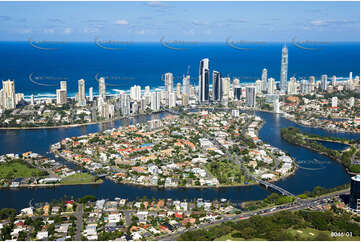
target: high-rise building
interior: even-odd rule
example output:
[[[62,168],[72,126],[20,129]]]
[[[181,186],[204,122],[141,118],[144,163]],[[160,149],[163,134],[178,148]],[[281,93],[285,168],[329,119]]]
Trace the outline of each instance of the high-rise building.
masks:
[[[66,96],[66,90],[62,89],[57,89],[56,92],[56,103],[57,105],[61,105],[65,104],[67,99]]]
[[[150,96],[150,86],[145,86],[144,95],[145,96]]]
[[[84,79],[80,79],[79,81],[78,79],[78,106],[85,106],[86,104],[85,87],[85,81]]]
[[[297,84],[296,79],[295,77],[291,77],[290,80],[290,82],[288,82],[288,88],[287,92],[289,95],[293,95],[297,94]]]
[[[315,78],[314,76],[310,76],[309,78],[309,82],[311,86],[311,92],[313,92],[314,91],[316,87]]]
[[[207,58],[201,60],[199,70],[199,100],[201,103],[204,102],[208,102],[209,100],[209,59]]]
[[[219,72],[214,70],[212,74],[212,78],[213,100],[216,101],[221,101],[223,97],[223,87],[220,73]]]
[[[262,81],[261,79],[262,83],[262,91],[267,91],[267,78],[268,72],[266,68],[264,68],[262,72]]]
[[[280,90],[284,92],[286,92],[288,87],[287,85],[287,81],[288,65],[288,50],[286,46],[286,44],[282,49],[281,69],[280,80]]]
[[[172,108],[176,106],[176,94],[174,92],[170,92],[172,93],[169,93],[169,108]]]
[[[223,77],[225,78],[220,78],[222,79],[223,93],[223,99],[227,99],[229,96],[231,84],[230,83],[230,77]]]
[[[233,85],[233,89],[234,95],[233,93],[234,100],[241,100],[242,90],[241,86],[239,84],[234,86]]]
[[[154,111],[159,111],[160,109],[160,92],[152,92],[151,95],[151,109]]]
[[[171,73],[165,73],[164,75],[165,91],[166,89],[169,93],[172,92],[173,92],[173,74]]]
[[[350,200],[349,198],[350,203],[350,207],[355,210],[360,211],[360,175],[357,175],[351,178],[350,196]]]
[[[333,75],[332,78],[332,85],[334,88],[337,84],[337,80],[335,75]]]
[[[267,93],[270,94],[274,94],[275,88],[275,79],[273,78],[269,78],[268,81]]]
[[[332,97],[331,102],[331,106],[333,107],[337,107],[338,105],[338,98],[336,97]]]
[[[321,80],[321,87],[322,91],[326,91],[328,86],[328,76],[326,75],[322,75]]]
[[[280,113],[280,109],[279,96],[277,95],[274,99],[273,101],[274,113]]]
[[[182,104],[183,106],[187,106],[189,103],[189,96],[183,93],[182,96]]]
[[[23,100],[24,100],[24,94],[22,93],[16,93],[15,95],[15,99],[16,105]]]
[[[5,109],[14,109],[16,106],[15,86],[15,82],[13,81],[8,80],[2,82],[3,87],[2,88],[3,92],[2,105],[4,108]]]
[[[181,96],[181,84],[179,81],[176,86],[176,92],[177,98],[180,98]]]
[[[65,90],[67,93],[67,81],[60,81],[60,89]]]
[[[246,105],[249,107],[255,107],[256,105],[256,91],[255,87],[246,87]]]
[[[355,98],[353,97],[352,96],[349,100],[349,106],[352,107],[354,106]]]
[[[183,86],[183,94],[186,94],[189,98],[190,94],[190,76],[188,75],[184,77],[183,78],[182,82]]]
[[[30,99],[31,101],[30,100],[30,105],[34,105],[35,103],[34,99],[34,95],[32,94]]]
[[[132,100],[139,101],[141,98],[141,87],[137,85],[135,85],[131,87],[130,92],[130,96]]]
[[[99,85],[99,96],[103,98],[104,102],[106,99],[106,87],[105,80],[102,76],[98,81]]]
[[[256,93],[258,94],[262,93],[263,85],[263,84],[262,80],[256,80],[256,84],[255,82],[256,86]]]
[[[89,90],[89,100],[91,103],[94,99],[93,94],[93,87],[90,87]]]

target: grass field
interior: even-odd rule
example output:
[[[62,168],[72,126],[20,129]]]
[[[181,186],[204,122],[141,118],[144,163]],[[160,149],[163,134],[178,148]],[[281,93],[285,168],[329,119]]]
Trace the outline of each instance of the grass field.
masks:
[[[329,237],[330,240],[343,241],[360,241],[360,237],[355,236],[351,237],[345,237],[347,236],[341,237],[330,237],[330,231],[321,231],[314,229],[310,228],[306,228],[304,229],[291,229],[287,231],[299,239],[296,240],[301,241],[305,241],[307,240],[314,241],[319,234],[323,234]],[[216,241],[245,241],[245,239],[243,238],[238,238],[232,237],[232,234],[237,232],[235,231],[223,236],[216,239]],[[254,238],[247,240],[250,241],[258,241],[263,240],[265,239]]]
[[[21,161],[16,161],[12,162],[8,162],[0,165],[0,178],[10,179],[15,178],[21,178],[38,177],[45,176],[44,171],[34,168],[31,167],[27,164]]]
[[[85,173],[77,173],[73,175],[71,175],[62,179],[61,183],[64,184],[83,184],[96,182],[96,177],[93,176],[89,174]],[[102,181],[100,178],[97,182],[101,183]]]

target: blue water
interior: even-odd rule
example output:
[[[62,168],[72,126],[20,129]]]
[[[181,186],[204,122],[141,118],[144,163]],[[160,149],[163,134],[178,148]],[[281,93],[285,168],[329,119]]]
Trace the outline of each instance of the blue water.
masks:
[[[198,83],[197,79],[200,60],[206,57],[210,59],[210,69],[220,71],[223,76],[238,77],[243,82],[252,82],[261,77],[262,68],[267,68],[270,76],[279,80],[282,43],[255,44],[252,50],[242,51],[234,49],[224,43],[196,44],[185,50],[172,50],[164,47],[159,43],[135,43],[126,45],[120,50],[106,50],[98,47],[93,43],[64,43],[52,44],[57,50],[44,50],[36,49],[27,42],[0,42],[0,79],[14,79],[16,83],[16,91],[27,95],[40,93],[54,95],[60,80],[68,80],[68,93],[73,96],[77,91],[77,80],[83,77],[86,81],[86,89],[93,85],[95,92],[98,88],[95,75],[108,77],[107,82],[107,92],[112,93],[116,89],[128,90],[132,85],[137,84],[142,86],[149,85],[153,88],[162,86],[161,75],[166,72],[172,72],[175,77],[175,82],[181,82],[182,75],[186,73],[188,65],[190,65],[191,82]],[[318,50],[303,50],[289,43],[289,76],[306,77],[314,74],[317,80],[322,74],[335,75],[339,77],[348,77],[349,71],[359,76],[360,70],[360,48],[359,43],[330,43],[321,45]],[[35,81],[46,85],[38,85],[29,81],[30,73]]]
[[[349,145],[335,142],[323,141],[316,141],[321,144],[327,148],[329,148],[335,150],[344,150],[349,147]]]
[[[263,199],[271,193],[262,187],[257,185],[242,187],[208,188],[176,188],[162,189],[130,185],[118,184],[105,180],[104,184],[94,185],[66,186],[51,188],[39,188],[29,189],[25,188],[15,189],[0,189],[0,197],[7,197],[0,200],[0,208],[7,207],[13,207],[19,209],[27,206],[30,200],[34,202],[43,202],[64,197],[64,196],[77,198],[89,194],[95,195],[99,198],[108,198],[121,197],[133,200],[144,196],[157,198],[190,199],[202,198],[211,200],[225,198],[237,203],[245,201]],[[295,174],[276,183],[280,186],[295,194],[311,191],[316,186],[329,188],[345,184],[350,182],[350,177],[339,163],[309,150],[288,143],[280,138],[280,129],[284,127],[295,126],[306,132],[327,136],[342,137],[355,140],[359,134],[341,133],[335,133],[314,128],[302,127],[273,113],[256,112],[266,122],[259,133],[259,137],[266,142],[288,153],[303,167],[296,170]],[[96,125],[90,125],[81,127],[52,129],[0,131],[0,155],[11,152],[18,153],[31,150],[38,153],[46,155],[50,145],[57,142],[66,137],[72,137],[129,124],[127,120],[119,121]],[[154,118],[163,118],[165,114],[158,114],[134,119],[134,122],[142,122]],[[307,170],[313,167],[317,170]]]

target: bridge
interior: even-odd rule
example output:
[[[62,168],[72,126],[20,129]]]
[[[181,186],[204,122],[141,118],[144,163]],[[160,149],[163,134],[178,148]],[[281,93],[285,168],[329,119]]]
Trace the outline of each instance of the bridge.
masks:
[[[231,155],[227,149],[227,154],[230,160],[234,160],[232,161],[241,167],[240,168],[244,171],[246,176],[250,177],[250,178],[266,188],[277,192],[285,196],[290,196],[294,197],[298,199],[295,195],[284,189],[272,183],[265,181],[254,176],[249,173],[248,169],[244,168],[241,164],[241,163],[238,159],[236,160],[231,158]],[[203,134],[210,140],[215,143],[219,150],[222,146],[219,142],[212,137],[211,137],[206,133]],[[176,115],[180,115],[182,113],[170,109],[164,108],[165,111]],[[193,126],[197,127],[194,122],[193,120],[189,120],[192,124]]]
[[[297,198],[295,195],[284,189],[276,185],[266,181],[256,178],[251,176],[251,178],[252,178],[256,181],[261,185],[265,186],[267,190],[268,189],[273,190],[280,193],[281,194],[285,196],[291,196]]]

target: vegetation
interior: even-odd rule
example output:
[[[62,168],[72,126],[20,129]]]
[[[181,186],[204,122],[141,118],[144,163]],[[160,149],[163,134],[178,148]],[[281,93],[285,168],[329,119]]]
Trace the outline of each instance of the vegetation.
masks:
[[[360,168],[359,164],[352,164],[352,159],[359,153],[359,149],[354,146],[346,150],[342,151],[335,150],[328,148],[316,141],[312,140],[313,136],[309,134],[303,133],[297,128],[293,127],[287,128],[281,128],[281,137],[289,142],[318,152],[329,157],[330,158],[340,162],[342,165],[352,172],[359,172]],[[350,143],[354,143],[355,141],[344,140],[344,142]]]
[[[344,184],[346,185],[342,185],[332,188],[328,188],[328,189],[318,186],[315,187],[312,192],[307,191],[304,193],[297,196],[303,199],[317,197],[322,195],[335,192],[340,190],[347,189],[350,187],[350,184]]]
[[[91,175],[87,173],[77,173],[73,175],[71,175],[62,179],[61,182],[63,184],[68,184],[66,185],[73,184],[83,184],[97,182],[97,178],[96,177]],[[99,179],[99,183],[100,182],[103,180]]]
[[[283,196],[276,193],[273,193],[264,199],[265,200],[251,201],[245,202],[242,204],[243,208],[250,211],[251,210],[255,210],[272,206],[277,205],[285,204],[288,203],[292,203],[295,199],[294,197],[288,196]]]
[[[206,241],[215,240],[219,238],[223,238],[228,235],[233,238],[237,238],[237,240],[255,240],[259,239],[264,240],[276,240],[280,241],[289,240],[329,240],[336,239],[330,236],[330,231],[347,232],[351,232],[354,237],[351,238],[354,240],[359,240],[360,233],[359,228],[359,224],[354,222],[349,214],[343,213],[339,215],[331,211],[324,212],[304,210],[295,212],[284,211],[268,216],[254,216],[249,219],[235,222],[226,222],[208,229],[202,229],[194,231],[189,231],[182,234],[177,240],[194,241]],[[296,232],[301,230],[301,233]]]
[[[48,175],[47,171],[43,171],[33,167],[33,166],[21,159],[19,159],[15,160],[9,161],[0,165],[0,178],[4,179],[25,178],[36,177],[40,177]]]

